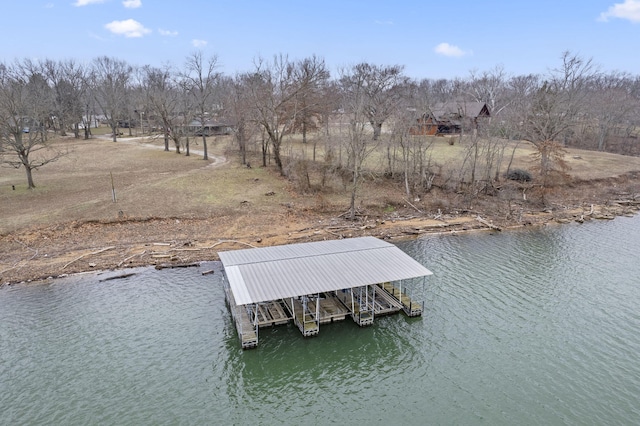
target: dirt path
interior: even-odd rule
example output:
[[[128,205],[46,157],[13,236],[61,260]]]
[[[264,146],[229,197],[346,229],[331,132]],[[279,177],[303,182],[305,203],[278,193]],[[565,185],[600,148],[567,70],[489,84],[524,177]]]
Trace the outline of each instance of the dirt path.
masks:
[[[123,143],[135,146],[138,146],[151,149],[164,150],[164,146],[147,142],[151,139],[149,136],[138,136],[136,137],[122,137],[117,140],[117,143]],[[229,160],[224,156],[214,155],[208,154],[208,159],[209,163],[202,168],[216,168],[226,164]],[[196,150],[189,148],[190,155],[194,154],[195,155],[204,156],[204,151],[197,149]],[[107,135],[101,135],[96,138],[107,140],[112,140],[111,136]]]

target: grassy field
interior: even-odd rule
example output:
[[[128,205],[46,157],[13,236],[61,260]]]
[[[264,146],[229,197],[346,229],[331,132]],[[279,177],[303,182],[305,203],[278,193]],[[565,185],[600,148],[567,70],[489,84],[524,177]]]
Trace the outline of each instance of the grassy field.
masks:
[[[208,138],[209,161],[203,160],[201,142],[191,141],[191,156],[164,151],[161,138],[121,137],[115,144],[106,136],[97,136],[90,140],[76,140],[71,137],[56,139],[54,146],[68,154],[34,172],[36,189],[28,190],[23,169],[0,168],[0,284],[79,272],[158,264],[162,262],[185,263],[216,259],[218,250],[368,235],[393,239],[429,232],[486,229],[487,220],[477,221],[479,216],[504,226],[577,219],[593,209],[592,204],[603,206],[620,198],[635,198],[640,192],[640,182],[631,172],[640,172],[640,158],[593,152],[568,150],[572,181],[546,194],[546,203],[537,203],[533,188],[524,196],[523,189],[501,182],[502,189],[490,196],[468,196],[466,192],[446,190],[436,187],[419,198],[407,199],[401,183],[384,177],[386,153],[383,147],[368,158],[366,179],[358,193],[357,203],[360,214],[355,222],[345,219],[349,206],[350,191],[338,173],[332,173],[322,185],[324,153],[327,142],[321,139],[315,140],[316,163],[312,162],[314,141],[303,144],[298,136],[286,140],[283,149],[288,178],[281,176],[271,159],[264,168],[258,146],[250,147],[248,158],[252,167],[241,165],[230,137]],[[430,152],[431,160],[444,173],[455,171],[463,160],[467,146],[458,144],[450,145],[446,138],[435,138]],[[512,167],[531,169],[531,145],[517,144]],[[308,174],[309,185],[299,184]],[[515,144],[505,149],[508,158]],[[113,201],[112,182],[116,197]]]
[[[0,234],[6,234],[29,226],[43,226],[74,221],[105,221],[125,218],[201,218],[261,214],[283,215],[293,208],[297,210],[331,209],[344,212],[348,207],[349,192],[338,178],[333,177],[322,190],[307,194],[296,192],[294,183],[279,175],[273,166],[267,168],[259,167],[261,160],[256,146],[250,152],[252,169],[241,165],[228,137],[209,138],[208,147],[212,161],[203,161],[201,153],[202,145],[192,141],[190,157],[162,151],[162,139],[121,138],[117,143],[98,137],[87,141],[65,138],[56,141],[55,146],[69,153],[56,162],[46,165],[34,173],[36,189],[27,190],[24,169],[0,168]],[[640,158],[587,151],[569,150],[567,159],[571,167],[570,175],[577,180],[601,179],[640,170]],[[363,205],[382,209],[401,201],[404,195],[399,183],[376,180],[363,185],[360,198]],[[458,144],[450,145],[445,138],[434,138],[431,156],[433,161],[455,170],[464,155],[465,146]],[[286,142],[284,153],[292,158],[313,159],[313,143],[302,144],[299,138],[292,138]],[[515,152],[513,167],[530,168],[532,147],[522,142]],[[367,168],[383,170],[384,152],[369,157]],[[316,160],[322,162],[326,142],[318,139],[316,146]],[[320,186],[320,176],[311,172],[311,185]],[[113,202],[112,179],[117,201]],[[508,146],[506,157],[510,154],[513,146]]]

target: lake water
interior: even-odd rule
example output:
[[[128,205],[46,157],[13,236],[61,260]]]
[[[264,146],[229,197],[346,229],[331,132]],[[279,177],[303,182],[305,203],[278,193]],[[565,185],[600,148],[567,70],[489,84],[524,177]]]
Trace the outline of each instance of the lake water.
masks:
[[[104,281],[109,274],[78,276],[42,283],[0,287],[0,424],[120,425],[163,424],[559,424],[640,424],[640,216],[609,221],[502,232],[427,237],[397,244],[435,273],[427,280],[425,314],[413,320],[400,315],[376,319],[374,326],[362,329],[350,321],[322,326],[320,336],[304,339],[293,325],[262,330],[258,349],[242,351],[224,300],[219,262],[197,268],[169,270],[137,269],[130,278]],[[215,274],[202,276],[201,271],[213,268]]]

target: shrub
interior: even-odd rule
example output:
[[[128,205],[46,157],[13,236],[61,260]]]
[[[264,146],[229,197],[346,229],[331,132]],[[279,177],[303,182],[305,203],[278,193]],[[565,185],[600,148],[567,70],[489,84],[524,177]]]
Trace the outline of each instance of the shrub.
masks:
[[[520,169],[514,169],[505,174],[506,179],[522,182],[528,182],[532,180],[532,175],[528,171]]]

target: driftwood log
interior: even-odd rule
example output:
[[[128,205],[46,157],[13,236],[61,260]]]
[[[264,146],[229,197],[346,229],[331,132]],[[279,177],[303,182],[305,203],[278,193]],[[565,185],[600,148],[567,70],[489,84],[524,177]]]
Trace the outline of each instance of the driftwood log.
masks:
[[[491,229],[498,231],[502,231],[502,228],[499,227],[490,223],[484,219],[479,216],[477,216],[476,219],[477,221]]]
[[[93,252],[87,253],[84,254],[72,260],[63,266],[62,269],[64,269],[71,264],[87,256],[94,255],[101,253],[105,251],[110,250],[115,248],[115,246],[110,246]]]
[[[164,269],[183,268],[200,266],[200,262],[192,262],[190,263],[185,263],[165,264],[159,264],[155,266],[155,269],[159,270]]]
[[[119,275],[109,277],[99,280],[99,282],[101,282],[119,279],[123,279],[137,274],[135,273],[127,273]]]

